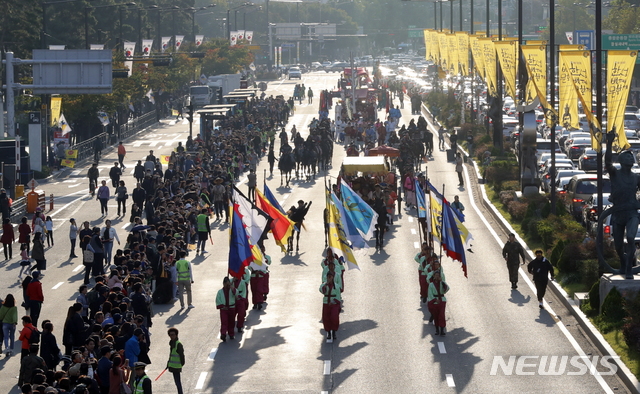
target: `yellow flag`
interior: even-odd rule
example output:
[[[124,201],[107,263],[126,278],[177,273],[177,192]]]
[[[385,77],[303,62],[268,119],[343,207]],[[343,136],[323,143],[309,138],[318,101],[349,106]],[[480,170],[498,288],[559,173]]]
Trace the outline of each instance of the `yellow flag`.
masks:
[[[431,56],[430,53],[431,49],[430,38],[430,29],[425,29],[424,28],[423,33],[425,48],[425,60],[431,60]]]
[[[469,69],[469,35],[465,32],[457,32],[456,35],[458,42],[458,59],[460,67],[460,73],[464,76],[468,75]]]
[[[544,111],[546,120],[548,125],[553,128],[558,121],[558,117],[557,113],[553,107],[547,102],[545,92],[541,91],[538,85],[536,78],[530,78],[534,74],[531,68],[530,68],[528,59],[525,56],[525,63],[528,73],[530,77],[529,81],[530,81],[539,99]]]
[[[612,147],[607,148],[612,149],[617,152],[630,148],[624,129],[624,114],[637,55],[637,51],[627,51],[609,50],[607,60],[607,105],[608,109],[607,120],[607,126],[608,132],[614,131],[617,135]]]
[[[71,150],[71,149],[65,151],[65,158],[68,159],[77,159],[78,155],[78,150]]]
[[[440,62],[439,38],[438,32],[436,31],[431,31],[429,35],[430,35],[430,42],[432,47],[430,51],[431,59],[435,64],[439,64]]]
[[[455,75],[460,73],[459,72],[458,49],[458,43],[457,38],[455,34],[448,34],[447,36],[449,59],[449,69],[451,73]]]
[[[445,33],[440,32],[438,35],[439,42],[440,60],[440,65],[442,69],[447,70],[449,69],[449,58],[448,45],[448,41],[447,37]]]
[[[483,50],[483,54],[485,70],[485,80],[487,87],[488,95],[495,96],[497,91],[496,60],[496,54],[495,47],[491,38],[479,38],[480,43],[482,44]]]
[[[349,269],[360,269],[354,255],[343,228],[340,214],[336,206],[329,200],[327,207],[329,211],[328,220],[328,245],[332,252],[339,257],[343,257]]]
[[[168,165],[170,160],[171,155],[162,155],[161,154],[160,159],[161,164]]]
[[[523,45],[521,48],[527,67],[529,78],[526,88],[525,95],[525,102],[528,104],[532,103],[537,95],[536,89],[534,83],[542,87],[546,86],[547,73],[546,60],[546,47],[542,45]]]
[[[559,125],[564,128],[570,130],[576,130],[580,129],[578,113],[578,99],[576,91],[573,86],[571,74],[564,60],[564,56],[571,56],[566,53],[572,51],[561,51],[559,53],[558,65],[559,71],[558,79],[559,83]]]
[[[590,120],[590,124],[593,123],[592,111],[591,105],[592,101],[591,78],[591,57],[589,51],[567,51],[563,53],[562,60],[565,68],[569,73],[573,87],[576,92],[577,97],[581,102],[586,115]],[[592,132],[592,147],[599,151],[601,148],[600,143],[601,137]]]
[[[518,46],[516,41],[510,40],[503,40],[501,41],[494,41],[496,51],[501,67],[506,87],[506,95],[514,99],[517,99],[516,90],[516,77],[518,64],[517,60]]]
[[[474,64],[478,73],[482,79],[486,79],[485,78],[486,69],[485,71],[483,52],[483,48],[481,44],[477,35],[470,37],[470,43]]]
[[[61,108],[62,98],[60,97],[51,97],[51,113],[50,122],[49,126],[52,126],[57,125],[60,118]]]
[[[64,166],[71,168],[74,168],[75,164],[75,160],[63,159],[61,161],[61,165]]]
[[[545,40],[526,40],[525,44],[529,46],[543,46],[547,45],[547,41]]]

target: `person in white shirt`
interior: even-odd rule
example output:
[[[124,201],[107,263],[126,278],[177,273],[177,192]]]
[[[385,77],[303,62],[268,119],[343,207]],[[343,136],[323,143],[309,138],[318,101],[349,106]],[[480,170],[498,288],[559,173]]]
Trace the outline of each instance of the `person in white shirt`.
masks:
[[[105,227],[102,228],[100,232],[100,237],[103,243],[105,261],[105,265],[110,265],[112,256],[113,240],[114,242],[114,238],[120,246],[120,241],[116,231],[111,225],[111,220],[105,220]]]

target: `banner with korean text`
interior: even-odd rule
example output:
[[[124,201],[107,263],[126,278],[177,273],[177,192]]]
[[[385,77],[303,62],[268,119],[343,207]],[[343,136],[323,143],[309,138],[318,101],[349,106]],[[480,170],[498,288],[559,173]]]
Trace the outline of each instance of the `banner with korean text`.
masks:
[[[607,58],[607,106],[608,110],[607,119],[607,132],[615,131],[617,135],[612,146],[607,148],[619,152],[631,147],[627,140],[624,128],[624,114],[637,55],[637,51],[625,51],[609,50]]]
[[[504,39],[501,41],[494,41],[496,51],[500,64],[506,87],[506,95],[514,99],[517,99],[516,90],[516,77],[518,66],[517,58],[518,56],[518,45],[517,41]]]
[[[458,59],[460,71],[461,75],[465,76],[468,75],[469,69],[469,35],[465,32],[456,32],[456,36],[458,43]]]

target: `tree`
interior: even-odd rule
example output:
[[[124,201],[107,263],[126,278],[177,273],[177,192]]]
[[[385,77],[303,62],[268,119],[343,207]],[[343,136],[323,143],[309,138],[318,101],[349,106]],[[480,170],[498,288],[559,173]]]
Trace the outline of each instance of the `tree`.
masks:
[[[615,34],[628,34],[640,32],[640,11],[636,8],[635,4],[631,4],[625,1],[616,1],[611,3],[612,8],[606,18],[604,18],[602,23],[603,29],[608,29],[613,30]]]

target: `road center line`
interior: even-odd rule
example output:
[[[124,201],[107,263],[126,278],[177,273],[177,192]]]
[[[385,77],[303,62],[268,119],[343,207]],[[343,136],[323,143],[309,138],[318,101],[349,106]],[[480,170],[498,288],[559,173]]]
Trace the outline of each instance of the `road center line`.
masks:
[[[63,286],[64,282],[60,282],[58,283],[53,287],[52,288],[53,290],[58,289],[62,284]]]
[[[408,216],[408,220],[410,223],[413,222],[413,217],[412,216]]]
[[[81,270],[81,269],[85,266],[81,264],[74,268],[72,272],[76,272]]]
[[[208,374],[208,372],[201,372],[196,384],[195,389],[198,390],[203,388],[204,386],[205,381]]]
[[[447,353],[445,347],[444,342],[438,342],[438,347],[440,354],[445,354]]]
[[[416,249],[420,249],[420,245],[419,242],[414,242],[414,248]]]
[[[213,361],[217,353],[218,349],[219,348],[213,348],[210,353],[207,359],[207,361]]]
[[[455,387],[455,383],[452,374],[446,374],[446,380],[449,387]]]
[[[417,234],[416,229],[412,228],[411,227],[411,231],[410,229],[412,235],[416,235]]]
[[[331,360],[325,360],[323,361],[324,365],[323,375],[330,375],[331,369]]]

